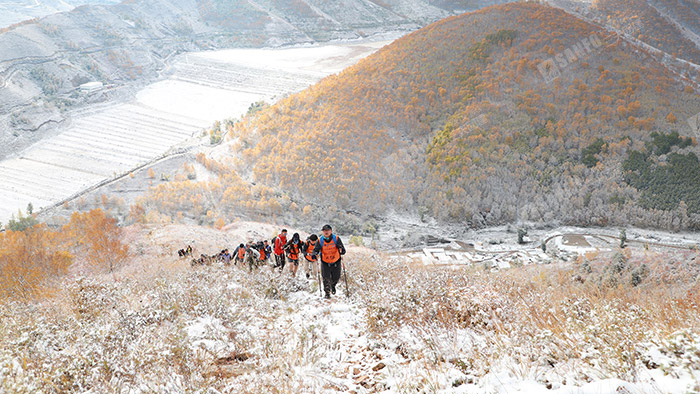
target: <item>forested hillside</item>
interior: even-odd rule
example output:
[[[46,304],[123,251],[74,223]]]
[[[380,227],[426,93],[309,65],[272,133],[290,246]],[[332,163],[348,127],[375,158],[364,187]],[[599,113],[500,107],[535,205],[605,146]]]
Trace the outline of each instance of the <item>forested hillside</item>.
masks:
[[[654,133],[665,136],[673,131],[690,138],[688,143],[672,144],[669,151],[695,158],[697,151],[695,137],[685,121],[700,109],[700,101],[691,82],[672,73],[652,54],[558,9],[532,3],[512,3],[446,19],[404,37],[351,68],[277,104],[249,116],[232,126],[232,159],[214,165],[227,181],[217,184],[223,200],[208,212],[211,218],[252,207],[232,187],[233,170],[270,192],[262,201],[277,193],[273,211],[303,210],[300,203],[380,216],[392,211],[406,212],[479,226],[521,221],[591,225],[631,224],[676,229],[698,226],[698,206],[687,201],[697,201],[697,189],[689,188],[660,204],[648,204],[650,191],[624,175],[622,164],[633,151],[641,151]],[[560,54],[568,58],[558,77],[549,83],[537,66]],[[146,204],[158,211],[173,190],[186,187],[182,184],[161,185]],[[656,166],[674,158],[664,154],[652,157]],[[194,195],[203,196],[194,183],[187,183]],[[168,206],[173,210],[187,210],[187,206]],[[188,200],[187,194],[179,193],[179,201]]]

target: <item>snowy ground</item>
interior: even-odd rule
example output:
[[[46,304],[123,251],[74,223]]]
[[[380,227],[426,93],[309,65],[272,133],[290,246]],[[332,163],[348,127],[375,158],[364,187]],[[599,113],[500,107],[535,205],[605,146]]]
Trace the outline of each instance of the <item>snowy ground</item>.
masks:
[[[391,41],[368,41],[329,45],[267,49],[234,49],[183,54],[172,67],[174,74],[167,80],[153,84],[139,93],[137,98],[140,103],[159,110],[176,113],[182,113],[196,118],[207,119],[210,123],[217,119],[234,118],[245,113],[252,103],[262,99],[271,102],[284,95],[300,91],[328,75],[339,72],[379,49]]]
[[[36,210],[57,203],[89,187],[119,175],[176,149],[199,143],[202,130],[216,121],[245,114],[251,103],[261,100],[272,102],[282,96],[302,90],[325,76],[339,71],[377,50],[388,42],[361,41],[318,46],[281,49],[246,49],[191,53],[179,56],[167,72],[168,78],[148,86],[138,93],[134,102],[95,109],[85,109],[57,134],[39,142],[9,159],[0,161],[0,178],[6,180],[0,186],[0,222],[4,222],[31,203]]]
[[[112,274],[84,273],[63,279],[51,298],[29,302],[0,302],[0,392],[131,393],[221,393],[244,392],[311,393],[598,393],[696,393],[700,388],[700,336],[698,316],[685,280],[674,286],[677,295],[660,297],[653,282],[639,293],[630,287],[623,303],[617,292],[606,294],[578,282],[555,265],[516,268],[499,272],[414,267],[368,249],[350,246],[346,259],[350,295],[341,279],[336,297],[329,301],[320,298],[316,280],[273,271],[268,266],[251,274],[247,269],[217,264],[193,268],[173,255],[176,249],[192,242],[198,251],[210,253],[243,240],[269,237],[279,226],[249,222],[234,222],[221,231],[203,227],[177,225],[128,227],[125,232],[132,256],[128,264]]]

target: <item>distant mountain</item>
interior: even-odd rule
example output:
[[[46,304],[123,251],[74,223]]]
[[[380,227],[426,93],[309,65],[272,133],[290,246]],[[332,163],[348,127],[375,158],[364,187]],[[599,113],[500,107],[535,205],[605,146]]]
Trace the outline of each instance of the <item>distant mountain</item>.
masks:
[[[285,30],[290,29],[297,34],[302,34],[313,40],[326,40],[344,36],[355,37],[395,29],[410,29],[433,22],[450,14],[474,10],[503,1],[493,0],[359,0],[344,1],[300,0],[293,1],[276,0],[198,0],[198,9],[203,19],[208,23],[227,29],[238,30],[242,24],[250,27],[263,26]]]
[[[2,28],[31,19],[43,17],[52,14],[71,10],[78,6],[88,4],[114,4],[119,2],[119,0],[2,0],[0,3],[0,28]]]
[[[573,13],[579,14],[657,49],[665,52],[672,56],[700,65],[700,1],[696,0],[600,0],[596,1],[562,0],[549,0],[550,4],[560,7]]]
[[[177,52],[217,48],[272,46],[354,38],[391,31],[409,31],[463,9],[483,5],[478,1],[435,1],[423,0],[391,1],[348,0],[336,2],[320,0],[279,1],[275,0],[135,0],[113,5],[96,5],[82,6],[68,12],[51,15],[37,21],[30,21],[0,30],[0,147],[0,155],[15,151],[39,138],[41,133],[33,132],[43,125],[60,121],[65,110],[79,107],[86,103],[124,96],[119,87],[139,85],[157,78],[168,58]],[[102,82],[108,88],[96,94],[79,90],[80,85],[92,81]]]
[[[423,216],[479,226],[524,221],[586,225],[634,225],[668,228],[698,228],[700,224],[700,166],[697,159],[698,128],[689,126],[700,109],[700,101],[692,81],[666,68],[660,56],[556,8],[532,3],[512,3],[445,19],[402,38],[345,71],[244,119],[234,126],[236,169],[244,177],[272,188],[296,201],[369,215],[383,216],[392,211],[419,213]]]

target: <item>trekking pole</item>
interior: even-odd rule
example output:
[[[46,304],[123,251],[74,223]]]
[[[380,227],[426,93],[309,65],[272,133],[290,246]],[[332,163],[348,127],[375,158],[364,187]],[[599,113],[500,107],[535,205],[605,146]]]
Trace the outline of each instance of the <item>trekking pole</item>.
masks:
[[[349,298],[350,296],[349,287],[348,289],[347,273],[344,262],[341,262],[343,271],[344,278],[346,289],[346,297]]]
[[[318,273],[318,277],[319,293],[321,298],[323,298],[323,290],[322,279],[321,268],[321,264],[320,257],[316,262]]]

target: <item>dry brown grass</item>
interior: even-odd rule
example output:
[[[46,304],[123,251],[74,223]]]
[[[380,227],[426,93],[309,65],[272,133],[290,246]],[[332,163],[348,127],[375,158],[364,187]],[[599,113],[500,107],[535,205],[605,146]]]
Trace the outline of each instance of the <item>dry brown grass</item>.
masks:
[[[368,307],[368,327],[377,336],[384,336],[405,326],[420,330],[432,327],[437,330],[452,332],[468,329],[484,338],[492,352],[472,354],[470,364],[491,365],[504,357],[513,357],[524,371],[531,373],[533,369],[550,368],[555,370],[560,365],[580,364],[591,367],[594,363],[604,376],[632,380],[636,379],[637,367],[644,362],[644,347],[651,343],[661,343],[671,336],[683,332],[700,332],[700,288],[694,276],[671,283],[658,281],[653,270],[639,286],[633,286],[621,278],[612,287],[600,278],[603,273],[594,271],[582,276],[578,267],[529,266],[492,273],[475,268],[451,269],[411,266],[386,260],[380,262],[360,261],[355,269],[358,273],[356,282]]]

